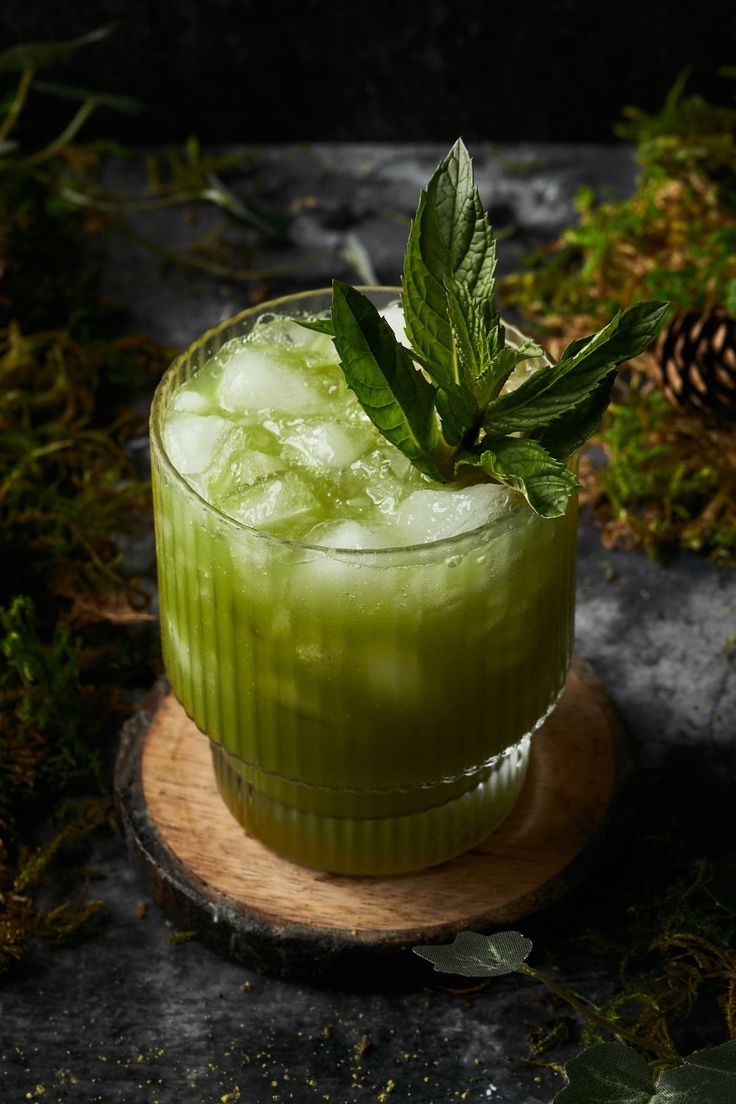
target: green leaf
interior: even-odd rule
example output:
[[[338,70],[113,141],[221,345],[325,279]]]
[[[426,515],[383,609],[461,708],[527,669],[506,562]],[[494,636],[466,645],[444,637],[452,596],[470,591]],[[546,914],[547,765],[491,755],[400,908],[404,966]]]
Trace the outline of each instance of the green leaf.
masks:
[[[410,354],[396,339],[390,326],[365,295],[336,279],[333,283],[332,318],[335,331],[334,341],[348,385],[354,392],[369,417],[385,437],[398,448],[421,470],[434,478],[443,479],[433,454],[437,448],[438,436],[434,405],[434,388],[414,365]]]
[[[564,1069],[570,1083],[554,1098],[554,1104],[732,1104],[736,1097],[736,1042],[730,1041],[717,1047],[692,1054],[681,1064],[662,1073],[655,1085],[652,1072],[643,1058],[632,1048],[621,1043],[604,1043],[588,1048],[569,1062]]]
[[[437,407],[442,423],[443,434],[447,442],[454,445],[460,443],[467,432],[474,424],[479,423],[482,406],[476,397],[476,388],[497,348],[499,340],[503,343],[503,331],[499,325],[499,319],[490,300],[480,300],[471,295],[467,288],[452,276],[446,275],[444,281],[452,345],[452,373],[437,393]]]
[[[616,376],[615,368],[600,382],[587,399],[554,421],[549,428],[541,432],[537,438],[542,446],[554,457],[559,460],[564,460],[582,446],[597,429],[609,404]]]
[[[474,423],[479,416],[479,410],[471,392],[463,390],[447,391],[440,388],[436,392],[435,401],[436,407],[441,420],[443,435],[448,444],[453,445],[459,444],[468,430]]]
[[[45,81],[36,81],[33,87],[38,91],[62,98],[85,102],[93,101],[100,106],[109,107],[122,113],[133,114],[140,112],[144,106],[141,102],[131,97],[85,89],[77,86]]]
[[[492,299],[479,299],[470,294],[466,286],[453,277],[445,276],[445,285],[455,364],[456,385],[441,388],[437,401],[445,438],[451,444],[458,444],[471,427],[480,425],[482,412],[489,402],[497,396],[506,380],[518,363],[526,359],[543,355],[542,349],[533,341],[527,340],[520,347],[504,346],[505,331]]]
[[[333,323],[331,318],[326,318],[322,319],[315,319],[311,320],[295,319],[300,326],[329,336],[334,337],[335,332]]]
[[[473,180],[471,159],[463,143],[458,140],[440,164],[420,198],[418,209],[412,223],[404,261],[402,285],[402,301],[407,332],[412,345],[434,381],[447,392],[460,385],[459,364],[455,351],[449,315],[445,279],[450,276],[465,287],[468,293],[481,300],[492,299],[495,267],[495,242]]]
[[[433,963],[435,971],[462,975],[468,977],[489,977],[506,975],[516,971],[529,955],[534,944],[517,931],[506,931],[488,936],[472,932],[460,932],[451,944],[413,947],[413,952]]]
[[[21,72],[29,69],[35,71],[48,67],[67,57],[83,46],[105,39],[114,30],[114,26],[104,26],[72,39],[66,40],[37,42],[37,41],[18,44],[0,53],[0,72]]]
[[[570,1083],[554,1097],[554,1104],[652,1104],[655,1087],[652,1073],[646,1061],[633,1048],[617,1042],[595,1045],[585,1050],[566,1064],[565,1071]]]
[[[669,303],[652,300],[637,303],[615,315],[608,324],[590,338],[586,345],[582,345],[582,339],[573,342],[563,354],[565,360],[590,362],[595,357],[599,359],[607,358],[610,363],[620,363],[645,351],[655,339],[663,318],[669,307]]]
[[[643,352],[654,339],[668,304],[657,302],[644,302],[618,313],[610,323],[584,344],[579,340],[569,347],[554,367],[540,369],[514,391],[495,400],[487,409],[484,424],[490,433],[532,432],[546,427],[553,421],[585,401],[600,382],[619,363]]]
[[[588,345],[596,334],[590,334],[574,339],[568,344],[559,358],[558,362],[566,360],[570,360],[579,352]]]
[[[652,1100],[652,1104],[717,1104],[732,1104],[736,1099],[736,1041],[730,1041],[714,1048],[698,1052],[687,1057],[682,1065],[663,1072],[658,1080],[656,1093]]]
[[[501,348],[491,361],[488,367],[481,375],[475,384],[475,390],[480,406],[485,407],[497,396],[510,375],[519,363],[525,360],[537,358],[544,355],[542,348],[530,339],[526,339],[519,347],[509,346]]]
[[[472,451],[459,450],[454,461],[456,470],[464,464],[479,467],[495,480],[523,494],[536,513],[545,518],[551,518],[563,515],[578,486],[575,476],[537,441],[523,438],[486,436]]]
[[[458,362],[456,373],[458,384],[466,383],[470,387],[482,374],[503,343],[503,332],[500,326],[499,317],[491,301],[476,298],[455,278],[449,275],[444,278],[448,313],[453,343],[453,350]]]

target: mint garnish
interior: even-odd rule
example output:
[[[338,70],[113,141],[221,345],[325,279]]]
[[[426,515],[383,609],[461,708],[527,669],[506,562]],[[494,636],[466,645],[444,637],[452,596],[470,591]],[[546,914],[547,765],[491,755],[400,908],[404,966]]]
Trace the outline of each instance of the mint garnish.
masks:
[[[558,460],[553,457],[539,442],[529,438],[487,435],[471,450],[458,450],[455,461],[456,469],[466,464],[478,467],[493,479],[523,494],[531,506],[540,516],[551,518],[565,513],[569,499],[578,486],[575,476]]]
[[[410,349],[403,347],[366,296],[338,280],[333,282],[332,319],[303,324],[333,336],[346,380],[377,428],[423,472],[438,481],[452,482],[461,468],[472,468],[524,495],[535,511],[546,518],[563,515],[578,483],[564,462],[593,434],[609,402],[617,365],[645,350],[653,340],[669,304],[655,301],[637,304],[617,314],[600,332],[571,342],[556,364],[539,367],[515,391],[500,393],[512,371],[522,361],[542,356],[544,351],[531,340],[517,348],[509,346],[495,301],[496,242],[473,181],[472,162],[465,145],[459,139],[438,167],[422,195],[410,231],[404,263],[401,298]]]
[[[354,392],[367,414],[385,437],[405,454],[420,470],[434,478],[443,478],[438,463],[438,432],[434,404],[435,389],[413,362],[411,354],[397,341],[390,326],[366,297],[348,285],[336,280],[333,284],[332,321],[335,333],[334,341],[348,385]]]

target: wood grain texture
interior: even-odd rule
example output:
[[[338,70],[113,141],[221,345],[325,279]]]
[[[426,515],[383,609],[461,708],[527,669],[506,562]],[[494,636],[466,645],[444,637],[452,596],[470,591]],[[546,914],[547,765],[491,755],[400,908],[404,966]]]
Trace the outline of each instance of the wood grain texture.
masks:
[[[279,857],[246,834],[225,807],[216,788],[207,738],[196,729],[172,694],[160,686],[147,711],[126,727],[118,762],[115,791],[126,835],[149,890],[181,923],[199,930],[203,939],[241,962],[279,975],[322,980],[374,969],[421,942],[445,940],[463,929],[484,930],[513,923],[558,899],[585,871],[595,855],[628,766],[619,721],[606,692],[583,661],[575,659],[560,705],[535,736],[528,777],[518,805],[504,823],[484,842],[459,858],[419,872],[387,877],[353,877],[321,873]]]

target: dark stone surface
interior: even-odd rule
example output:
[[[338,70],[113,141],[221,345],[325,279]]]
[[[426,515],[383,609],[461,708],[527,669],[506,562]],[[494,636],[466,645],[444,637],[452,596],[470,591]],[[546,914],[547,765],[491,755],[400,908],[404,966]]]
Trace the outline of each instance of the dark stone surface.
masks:
[[[82,946],[41,950],[0,988],[0,1102],[7,1104],[36,1099],[64,1104],[203,1104],[307,1102],[449,1104],[453,1101],[548,1104],[562,1084],[551,1070],[525,1063],[530,1035],[566,1019],[570,1034],[543,1057],[562,1063],[579,1050],[579,1025],[556,1000],[528,979],[502,978],[478,992],[461,995],[432,987],[434,976],[427,967],[426,988],[368,993],[311,989],[257,976],[213,954],[196,941],[170,945],[171,926],[152,904],[139,916],[141,891],[119,839],[100,837],[88,864],[102,875],[91,887],[108,905]],[[651,826],[651,810],[668,809],[702,848],[734,831],[734,729],[736,678],[729,642],[736,630],[736,574],[683,554],[663,568],[639,553],[604,550],[590,517],[580,526],[577,647],[609,689],[627,721],[640,763],[640,801],[632,837],[602,861],[594,879],[556,908],[522,926],[535,941],[534,962],[555,950],[553,966],[573,988],[599,1000],[616,987],[611,965],[593,955],[572,950],[564,937],[607,922],[632,851]],[[311,194],[317,201],[298,218],[292,246],[281,249],[283,259],[297,257],[330,234],[358,232],[381,279],[395,279],[406,228],[386,216],[387,210],[407,215],[440,149],[322,146],[262,150],[246,183],[251,188],[269,181],[274,207]],[[480,159],[480,183],[485,203],[507,205],[520,232],[501,249],[513,263],[526,243],[547,239],[571,218],[570,191],[581,182],[625,188],[632,180],[627,151],[528,147],[501,151],[506,159],[538,157],[544,163],[524,178],[502,172],[496,160]],[[163,284],[148,256],[125,243],[112,246],[105,289],[130,307],[137,323],[180,343],[244,304],[249,289],[178,276]],[[189,228],[177,214],[163,223],[142,222],[170,242]],[[302,286],[325,280],[335,259],[334,255],[297,273]],[[722,1026],[705,1019],[699,1028],[701,1045],[723,1042]],[[270,291],[294,286],[294,273]]]
[[[448,147],[405,142],[401,145],[354,143],[343,145],[319,144],[250,147],[242,166],[226,180],[234,190],[269,214],[290,213],[288,244],[264,241],[247,232],[226,230],[227,240],[238,242],[237,263],[252,274],[249,280],[196,279],[174,267],[162,281],[160,267],[139,245],[119,239],[111,244],[103,288],[110,297],[129,306],[132,321],[161,340],[186,345],[208,327],[251,304],[253,296],[276,295],[329,284],[334,275],[353,282],[398,284],[409,222],[416,209],[419,193]],[[574,196],[581,186],[625,196],[632,187],[635,166],[632,151],[626,146],[577,145],[573,147],[525,143],[494,148],[471,143],[480,194],[503,241],[499,246],[499,275],[515,270],[526,253],[552,240],[575,219]],[[140,236],[173,250],[213,234],[222,217],[215,211],[200,208],[193,222],[177,208],[138,215],[134,224]],[[140,165],[134,162],[116,170],[107,183],[118,192],[135,193],[141,186]]]

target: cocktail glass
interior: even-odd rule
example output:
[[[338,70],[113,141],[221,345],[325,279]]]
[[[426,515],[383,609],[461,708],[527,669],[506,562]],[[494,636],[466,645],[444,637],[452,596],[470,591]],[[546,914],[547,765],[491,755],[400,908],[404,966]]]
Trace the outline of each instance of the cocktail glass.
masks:
[[[449,859],[478,843],[503,821],[516,802],[524,782],[533,734],[558,701],[568,673],[573,632],[576,510],[574,501],[563,518],[544,519],[534,514],[520,494],[508,493],[502,513],[473,532],[409,547],[339,550],[278,537],[237,522],[207,502],[189,485],[167,454],[162,429],[168,407],[178,389],[232,338],[246,336],[261,315],[313,316],[330,307],[331,292],[323,290],[282,298],[242,312],[206,333],[173,364],[157,389],[151,416],[152,465],[163,651],[171,686],[189,716],[210,740],[217,785],[225,803],[247,832],[287,858],[328,871],[353,874],[384,874],[416,869]],[[379,309],[398,299],[398,288],[364,289]],[[522,337],[509,326],[511,342]]]

